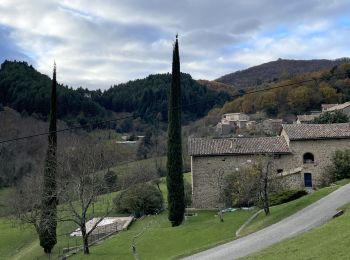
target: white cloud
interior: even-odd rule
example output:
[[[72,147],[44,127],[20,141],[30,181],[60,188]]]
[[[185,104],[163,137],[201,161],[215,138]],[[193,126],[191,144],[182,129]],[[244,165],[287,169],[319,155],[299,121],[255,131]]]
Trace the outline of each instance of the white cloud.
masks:
[[[69,85],[93,88],[106,88],[113,84],[146,76],[151,73],[159,73],[171,71],[172,42],[176,33],[180,33],[180,46],[182,70],[191,74],[196,78],[213,79],[233,71],[279,58],[335,58],[350,55],[346,35],[349,35],[349,28],[338,26],[336,19],[349,15],[350,4],[344,0],[330,2],[319,0],[285,2],[281,0],[249,1],[218,0],[214,2],[209,0],[181,0],[177,1],[165,0],[140,1],[136,0],[75,0],[33,0],[29,1],[11,0],[1,0],[0,5],[0,26],[11,27],[10,38],[14,45],[35,61],[35,66],[43,73],[51,74],[53,59],[57,60],[59,80]]]

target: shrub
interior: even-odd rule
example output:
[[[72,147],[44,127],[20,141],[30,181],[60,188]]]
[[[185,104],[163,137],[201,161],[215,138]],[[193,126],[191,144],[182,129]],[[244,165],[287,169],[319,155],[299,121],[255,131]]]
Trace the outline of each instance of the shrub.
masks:
[[[272,193],[269,195],[270,199],[270,205],[272,206],[277,205],[295,200],[303,196],[309,194],[304,190],[285,190],[287,191],[277,192]]]
[[[192,202],[192,185],[186,181],[184,181],[184,185],[185,199],[185,206],[187,207],[191,206]]]
[[[329,111],[322,114],[318,117],[316,117],[313,121],[313,123],[320,124],[324,124],[341,123],[345,123],[349,122],[349,118],[346,114],[341,111],[338,110],[333,112],[331,111]]]
[[[149,214],[155,214],[159,212],[163,207],[163,198],[161,193],[155,186],[148,183],[142,183],[133,186],[126,190],[121,192],[116,198],[114,202],[115,202],[115,206],[117,211],[121,213],[127,213],[132,214],[136,217],[138,217]]]
[[[336,180],[338,180],[350,177],[350,151],[348,148],[347,150],[341,151],[340,150],[336,151],[332,158],[332,166]]]

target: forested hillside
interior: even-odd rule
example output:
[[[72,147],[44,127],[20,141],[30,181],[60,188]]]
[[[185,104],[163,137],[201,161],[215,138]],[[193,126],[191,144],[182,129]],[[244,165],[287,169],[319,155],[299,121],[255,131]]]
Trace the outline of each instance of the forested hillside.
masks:
[[[221,111],[222,113],[235,112],[254,113],[260,111],[265,111],[268,116],[276,116],[283,117],[289,114],[297,115],[312,110],[321,110],[321,103],[340,103],[350,100],[350,64],[344,64],[327,72],[316,72],[295,76],[287,80],[282,80],[275,83],[271,83],[268,87],[278,87],[270,90],[245,95],[225,104]],[[292,85],[290,86],[277,88],[282,85]],[[298,83],[307,80],[309,82]]]
[[[132,81],[122,84],[116,85],[104,92],[94,92],[93,99],[107,109],[117,112],[135,112],[146,120],[150,120],[160,115],[161,121],[167,121],[167,98],[168,92],[171,82],[171,74],[158,74],[156,75],[151,75],[143,79]],[[225,92],[217,92],[199,84],[188,74],[181,73],[181,77],[183,116],[185,121],[195,120],[206,115],[209,110],[215,106],[222,106],[224,102],[230,99],[230,95]]]
[[[157,116],[163,121],[167,121],[167,100],[168,90],[171,80],[171,74],[159,74],[155,75],[151,75],[144,79],[140,79],[122,84],[116,85],[105,91],[91,91],[81,88],[75,89],[62,85],[58,85],[58,117],[68,122],[78,122],[82,124],[101,120],[111,117],[111,112],[129,112],[147,122]],[[6,61],[1,65],[0,74],[0,103],[13,108],[21,113],[30,114],[35,114],[37,117],[45,119],[48,115],[49,109],[50,84],[51,80],[49,77],[38,72],[31,66],[24,62],[18,62]],[[222,106],[230,97],[229,93],[215,91],[199,84],[188,74],[182,74],[181,80],[183,91],[183,113],[184,121],[194,120],[205,115],[209,110],[215,106]]]
[[[219,91],[217,92],[223,91],[228,93],[231,95],[236,95],[239,93],[237,88],[235,86],[222,83],[215,81],[205,80],[201,79],[196,81],[198,82],[198,83],[207,87],[212,90]]]
[[[32,113],[36,117],[45,120],[49,112],[50,93],[51,79],[47,76],[40,73],[30,66],[25,62],[16,62],[6,61],[1,65],[0,74],[0,103],[10,107],[22,113],[31,115]],[[59,106],[58,113],[58,117],[67,121],[80,122],[80,123],[91,122],[94,120],[99,120],[106,117],[107,111],[96,102],[87,97],[84,90],[80,88],[76,90],[60,84],[57,89],[58,93],[58,102]]]
[[[269,62],[243,70],[228,74],[216,79],[216,81],[223,83],[232,85],[238,88],[243,88],[252,87],[260,85],[264,83],[273,82],[290,78],[290,77],[311,72],[323,70],[331,70],[334,66],[338,66],[345,63],[349,63],[349,58],[340,58],[342,59],[330,60],[323,59],[317,60],[296,60],[278,59],[278,60]]]

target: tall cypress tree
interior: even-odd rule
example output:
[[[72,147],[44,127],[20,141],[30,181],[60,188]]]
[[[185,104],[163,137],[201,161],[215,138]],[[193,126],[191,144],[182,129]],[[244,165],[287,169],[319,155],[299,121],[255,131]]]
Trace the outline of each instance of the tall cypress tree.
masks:
[[[169,97],[168,122],[168,133],[167,168],[167,174],[168,206],[169,213],[168,217],[173,226],[177,226],[181,224],[184,218],[185,207],[184,190],[184,183],[182,171],[182,153],[181,130],[181,96],[180,73],[180,63],[178,42],[178,38],[176,34],[176,39],[173,51],[172,76],[172,80]]]
[[[49,127],[48,146],[45,164],[43,183],[43,187],[41,211],[41,216],[39,228],[39,234],[40,244],[43,248],[45,253],[50,253],[57,241],[56,233],[57,223],[57,189],[56,178],[57,160],[56,156],[57,150],[57,134],[56,132],[57,128],[56,124],[57,120],[57,115],[56,111],[57,107],[56,86],[57,88],[56,75],[56,64],[54,64],[53,77],[52,82],[51,95],[50,108]]]

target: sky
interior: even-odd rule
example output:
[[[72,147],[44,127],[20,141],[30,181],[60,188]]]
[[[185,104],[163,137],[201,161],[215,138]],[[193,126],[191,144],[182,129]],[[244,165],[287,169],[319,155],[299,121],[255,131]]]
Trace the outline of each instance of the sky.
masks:
[[[343,57],[350,57],[350,0],[214,0],[56,0],[0,0],[0,63],[6,59],[26,61],[42,73],[51,75],[54,59],[57,64],[57,73],[58,81],[73,87],[86,87],[90,89],[107,89],[112,85],[158,73],[171,72],[172,47],[175,35],[179,33],[181,71],[191,74],[193,78],[212,80],[226,74],[280,58],[289,59],[333,59]]]

